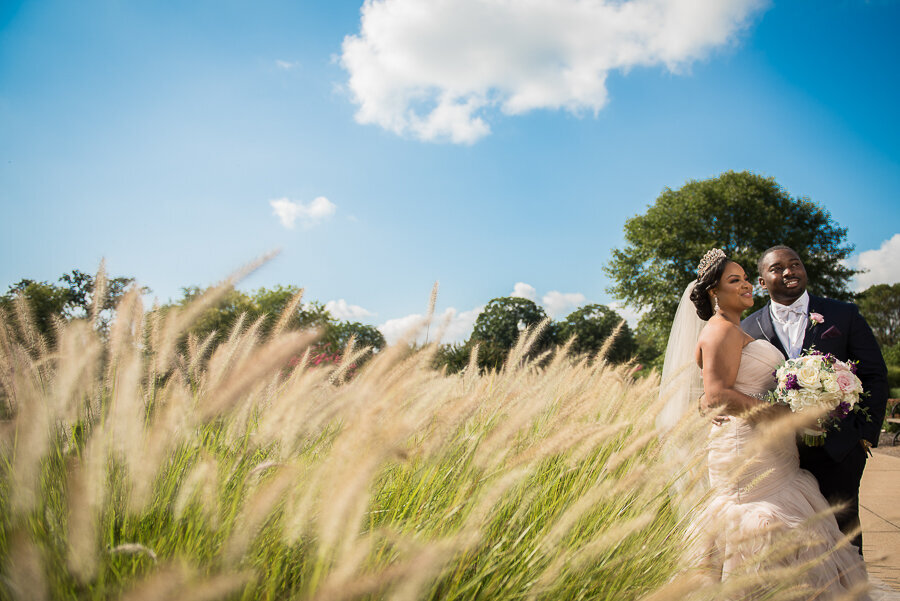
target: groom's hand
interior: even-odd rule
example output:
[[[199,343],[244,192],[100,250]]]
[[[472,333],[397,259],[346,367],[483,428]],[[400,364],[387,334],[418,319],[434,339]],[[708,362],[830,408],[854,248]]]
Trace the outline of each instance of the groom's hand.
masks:
[[[871,457],[873,454],[871,450],[872,449],[872,445],[868,440],[863,438],[864,439],[860,439],[860,443],[868,457]]]

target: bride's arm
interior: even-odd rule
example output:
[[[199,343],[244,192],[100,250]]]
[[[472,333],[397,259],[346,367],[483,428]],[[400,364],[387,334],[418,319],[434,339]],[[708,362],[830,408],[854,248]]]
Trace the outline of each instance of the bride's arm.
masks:
[[[733,388],[740,364],[743,341],[743,335],[739,330],[729,327],[707,327],[699,339],[699,351],[703,372],[704,395],[701,401],[701,407],[704,413],[709,410],[715,410],[718,414],[739,415],[759,405],[763,401],[739,392]]]

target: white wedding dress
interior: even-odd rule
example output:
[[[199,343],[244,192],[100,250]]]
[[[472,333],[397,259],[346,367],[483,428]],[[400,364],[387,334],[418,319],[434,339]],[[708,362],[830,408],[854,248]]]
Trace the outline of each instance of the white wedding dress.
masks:
[[[806,568],[799,581],[810,587],[808,598],[820,601],[839,598],[867,582],[865,566],[856,547],[846,543],[812,474],[799,468],[798,453],[793,430],[762,421],[753,424],[743,419],[733,417],[723,425],[712,427],[708,442],[708,469],[712,496],[692,528],[694,561],[711,570],[713,577],[724,581],[730,576],[786,568],[789,575],[793,568]],[[755,340],[744,347],[735,385],[736,390],[751,396],[774,388],[772,372],[784,359],[783,355],[766,340]],[[859,599],[871,599],[865,594]]]

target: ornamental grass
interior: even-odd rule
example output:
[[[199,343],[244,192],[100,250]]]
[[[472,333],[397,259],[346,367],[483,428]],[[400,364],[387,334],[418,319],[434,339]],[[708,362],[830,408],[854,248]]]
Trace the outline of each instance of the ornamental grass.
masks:
[[[747,579],[724,588],[681,564],[690,509],[683,493],[696,461],[668,450],[653,426],[659,405],[657,376],[633,379],[634,365],[612,366],[598,357],[573,358],[563,349],[537,357],[528,352],[540,329],[526,331],[499,371],[478,372],[475,355],[463,373],[450,375],[432,368],[436,344],[414,349],[403,341],[377,353],[352,373],[347,372],[368,350],[347,347],[338,365],[315,366],[303,358],[316,334],[276,329],[263,338],[259,322],[238,321],[219,346],[186,335],[193,320],[233,284],[230,280],[184,308],[144,311],[139,290],[123,297],[108,333],[98,333],[93,317],[58,324],[57,345],[48,347],[30,321],[26,305],[0,319],[0,400],[4,417],[0,436],[0,596],[4,599],[296,599],[301,600],[412,599],[738,599],[761,582]],[[802,598],[783,572],[774,587],[769,579],[763,598]],[[689,420],[670,438],[703,439],[703,423]]]

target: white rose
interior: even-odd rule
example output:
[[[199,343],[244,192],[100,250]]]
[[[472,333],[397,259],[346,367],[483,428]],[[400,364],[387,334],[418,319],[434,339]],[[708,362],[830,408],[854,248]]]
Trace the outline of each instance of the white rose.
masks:
[[[834,374],[824,372],[821,381],[822,385],[826,392],[831,393],[835,393],[840,391],[840,387],[838,383],[837,379]]]
[[[786,395],[786,400],[789,405],[794,412],[798,411],[802,406],[800,402],[801,398],[800,391],[796,390],[789,390]]]
[[[805,388],[812,389],[817,388],[819,383],[819,369],[813,364],[807,363],[800,367],[800,368],[797,372],[798,383]]]

